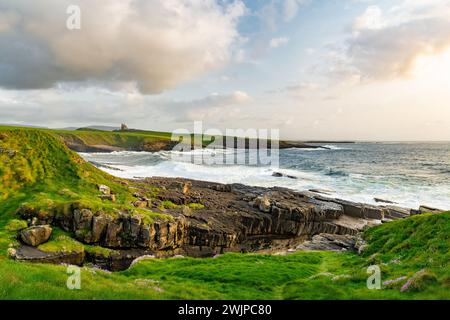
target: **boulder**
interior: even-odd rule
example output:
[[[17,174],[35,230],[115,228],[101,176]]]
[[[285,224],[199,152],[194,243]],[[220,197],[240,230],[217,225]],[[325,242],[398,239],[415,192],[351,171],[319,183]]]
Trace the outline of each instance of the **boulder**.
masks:
[[[25,229],[20,232],[20,239],[26,244],[31,246],[36,247],[43,243],[47,242],[50,237],[52,232],[52,228],[50,226],[46,225],[42,225],[40,226],[35,226]]]
[[[116,202],[116,196],[114,194],[110,194],[108,195],[100,195],[99,198],[103,200],[111,201],[112,202]]]
[[[283,177],[283,174],[279,172],[275,172],[271,175],[274,177]]]
[[[99,191],[104,195],[109,195],[111,194],[111,190],[108,186],[104,185],[99,185]]]
[[[299,179],[296,177],[291,175],[287,175],[279,172],[275,172],[271,175],[274,177],[286,177],[290,179]]]
[[[395,204],[397,203],[392,201],[379,198],[374,198],[375,202],[380,203],[391,204]]]
[[[330,195],[336,191],[321,189],[309,189],[308,191],[312,192],[313,193],[321,194]]]

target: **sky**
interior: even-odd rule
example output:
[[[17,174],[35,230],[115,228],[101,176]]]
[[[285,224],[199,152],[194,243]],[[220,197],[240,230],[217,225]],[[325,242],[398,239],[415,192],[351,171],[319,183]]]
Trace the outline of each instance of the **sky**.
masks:
[[[279,129],[281,138],[307,140],[381,140],[385,141],[450,140],[450,0],[144,0],[0,0],[0,124],[30,124],[55,128],[101,125],[119,126],[122,122],[133,128],[167,131],[184,128],[192,130],[195,121],[203,121],[203,128],[232,129]],[[69,9],[73,4],[80,9],[79,20]],[[80,22],[79,28],[68,28],[68,20]]]

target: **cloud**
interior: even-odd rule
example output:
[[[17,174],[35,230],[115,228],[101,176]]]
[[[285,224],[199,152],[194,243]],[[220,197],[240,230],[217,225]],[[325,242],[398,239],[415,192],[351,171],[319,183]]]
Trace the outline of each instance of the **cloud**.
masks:
[[[277,48],[287,44],[290,40],[288,37],[280,37],[278,38],[272,38],[269,45],[270,45],[271,48]]]
[[[141,128],[154,128],[160,123],[160,129],[168,130],[178,123],[191,123],[197,120],[210,121],[218,123],[233,116],[239,112],[241,107],[253,101],[246,92],[238,91],[224,94],[214,93],[199,99],[187,100],[176,100],[159,96],[143,95],[134,88],[129,86],[123,87],[121,89],[100,87],[92,84],[88,87],[70,88],[66,87],[38,90],[21,91],[0,89],[0,116],[1,122],[47,125],[55,127],[78,126],[93,124],[108,125],[116,125],[125,122]]]
[[[383,14],[381,9],[377,6],[373,5],[368,7],[363,15],[362,15],[356,19],[353,25],[353,29],[357,34],[360,30],[369,29],[374,30],[381,29],[384,25],[383,17],[382,16]]]
[[[450,0],[432,0],[428,1],[408,0],[384,13],[377,6],[370,6],[362,16],[358,17],[353,25],[353,35],[347,40],[343,59],[339,60],[340,64],[345,64],[348,71],[352,73],[358,72],[362,79],[381,80],[408,76],[412,69],[417,58],[422,55],[438,53],[450,46]]]
[[[301,7],[309,4],[312,0],[271,0],[258,11],[257,14],[267,29],[273,32],[276,31],[280,22],[290,22],[297,16],[299,11]]]
[[[59,83],[72,81],[125,82],[135,82],[141,92],[151,94],[160,92],[225,65],[230,58],[234,45],[240,38],[237,28],[238,21],[246,12],[246,8],[241,0],[230,1],[202,0],[183,1],[169,0],[126,0],[122,1],[106,0],[44,0],[33,2],[22,0],[0,0],[0,86],[13,89],[31,89],[50,88]],[[79,5],[81,9],[81,30],[67,30],[66,25],[66,8],[70,5]]]
[[[252,101],[252,99],[246,92],[240,91],[236,91],[230,94],[219,94],[215,93],[201,99],[190,101],[166,102],[166,106],[165,108],[169,113],[174,115],[177,122],[208,121],[219,123],[227,118],[228,120],[239,113],[240,109],[239,107]]]
[[[306,4],[310,2],[309,0],[285,0],[284,3],[283,8],[284,20],[286,21],[290,21],[296,17],[301,6]]]

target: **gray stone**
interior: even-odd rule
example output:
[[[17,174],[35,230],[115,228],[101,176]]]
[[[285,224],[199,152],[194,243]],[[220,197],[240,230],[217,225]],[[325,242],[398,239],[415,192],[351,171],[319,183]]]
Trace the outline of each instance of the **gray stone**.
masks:
[[[46,225],[42,225],[40,226],[36,226],[25,229],[20,232],[20,239],[26,244],[30,246],[36,247],[41,244],[47,242],[50,237],[52,232],[52,228],[50,226]]]
[[[111,194],[111,190],[108,186],[104,185],[99,185],[99,191],[104,195],[109,195]]]

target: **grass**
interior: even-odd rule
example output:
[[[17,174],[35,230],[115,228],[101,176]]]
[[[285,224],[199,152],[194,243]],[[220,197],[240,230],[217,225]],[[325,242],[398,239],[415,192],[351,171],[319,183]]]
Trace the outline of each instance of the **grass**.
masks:
[[[183,207],[185,205],[178,205],[169,200],[165,200],[160,203],[159,208],[164,210],[165,209],[178,209]],[[200,203],[190,203],[186,205],[189,208],[193,210],[198,210],[206,208],[204,207],[206,206]]]
[[[67,276],[65,267],[46,265],[32,265],[11,261],[4,257],[0,257],[0,298],[17,299],[263,299],[441,299],[450,299],[449,263],[441,264],[448,253],[448,241],[442,245],[439,252],[424,250],[418,255],[414,254],[415,248],[401,250],[402,255],[394,248],[379,249],[379,241],[386,242],[378,235],[396,237],[401,233],[409,234],[408,226],[416,225],[418,232],[410,236],[410,241],[418,241],[428,229],[448,222],[450,213],[419,216],[391,224],[387,224],[368,231],[366,235],[370,242],[366,253],[363,257],[352,253],[313,252],[301,252],[285,256],[254,254],[238,254],[230,253],[214,258],[199,259],[189,258],[149,259],[140,262],[124,272],[110,273],[87,268],[82,268],[82,291],[70,291],[64,286]],[[370,290],[366,288],[367,267],[375,262],[374,253],[378,257],[382,273],[382,282],[402,276],[410,276],[425,267],[436,276],[436,281],[426,281],[414,291],[401,293],[400,288],[383,286],[382,290]],[[446,230],[439,230],[437,237],[447,238]],[[441,253],[445,256],[441,259],[436,259]],[[391,258],[400,260],[394,263]],[[90,250],[104,250],[96,248]]]
[[[75,253],[73,252],[79,253],[85,251],[85,246],[76,240],[71,237],[65,232],[57,228],[53,228],[53,231],[51,237],[48,242],[45,243],[38,246],[38,249],[48,252],[54,252]]]
[[[84,267],[81,272],[82,290],[70,290],[66,288],[67,270],[64,266],[21,263],[9,259],[7,255],[8,248],[17,244],[16,236],[18,231],[26,227],[26,221],[19,219],[15,213],[18,208],[36,210],[41,214],[63,214],[74,207],[85,207],[113,214],[122,209],[132,210],[134,215],[148,215],[143,219],[171,219],[163,214],[134,208],[129,204],[133,199],[128,188],[122,185],[120,180],[112,177],[88,164],[64,146],[60,138],[60,132],[32,129],[0,128],[0,299],[450,299],[450,213],[417,216],[385,224],[367,231],[365,237],[369,244],[364,254],[360,256],[353,253],[301,252],[284,256],[230,253],[214,258],[201,259],[185,258],[155,259],[143,260],[124,272],[111,273],[92,268]],[[73,239],[70,234],[55,228],[50,241],[39,247],[46,251],[76,251],[81,250],[106,256],[114,254],[113,250],[83,244]],[[408,278],[420,271],[425,270],[410,292],[400,292],[400,288],[406,280],[393,286],[385,286],[380,290],[369,290],[366,285],[367,267],[376,263],[381,269],[382,281],[391,280],[404,276]],[[107,184],[117,196],[116,203],[98,199],[98,184]],[[191,209],[202,209],[202,204],[190,204]],[[163,206],[171,207],[172,203],[166,202]],[[86,135],[94,133],[82,131]],[[138,135],[143,133],[125,133]]]
[[[367,232],[366,235],[370,242],[366,253],[363,257],[352,253],[313,252],[301,252],[285,256],[254,254],[227,254],[214,258],[199,259],[189,258],[152,259],[139,262],[124,272],[110,273],[88,268],[82,268],[82,289],[78,291],[70,291],[64,286],[67,279],[66,269],[60,266],[40,265],[32,265],[14,262],[2,257],[0,259],[0,298],[17,299],[190,299],[365,299],[450,299],[449,289],[448,264],[442,265],[440,259],[434,259],[430,265],[429,260],[442,252],[424,250],[418,257],[413,253],[415,248],[401,250],[400,262],[393,263],[391,258],[398,259],[398,252],[393,248],[379,250],[379,235],[395,237],[400,233],[409,234],[407,226],[416,224],[418,232],[410,237],[410,241],[418,241],[429,228],[449,221],[450,213],[436,215],[425,215],[397,222],[395,228],[390,224],[383,225]],[[374,263],[370,257],[378,253],[383,281],[403,275],[409,276],[425,267],[436,275],[437,281],[426,281],[414,291],[401,293],[398,287],[384,287],[380,290],[370,290],[366,288],[367,267]],[[415,257],[416,264],[409,264],[411,257]],[[449,236],[440,232],[437,238]],[[448,242],[440,248],[445,251]]]

